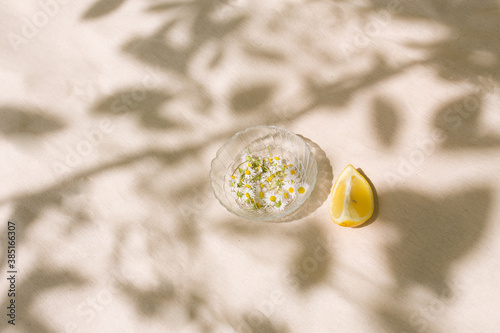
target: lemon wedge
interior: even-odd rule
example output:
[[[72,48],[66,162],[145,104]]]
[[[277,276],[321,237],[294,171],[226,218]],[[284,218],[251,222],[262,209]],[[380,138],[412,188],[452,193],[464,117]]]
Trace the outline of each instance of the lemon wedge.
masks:
[[[348,165],[342,172],[337,179],[332,190],[330,206],[330,214],[332,221],[341,226],[350,227],[354,227],[360,225],[368,220],[372,215],[374,211],[374,197],[372,189],[365,177],[358,172],[352,165]]]

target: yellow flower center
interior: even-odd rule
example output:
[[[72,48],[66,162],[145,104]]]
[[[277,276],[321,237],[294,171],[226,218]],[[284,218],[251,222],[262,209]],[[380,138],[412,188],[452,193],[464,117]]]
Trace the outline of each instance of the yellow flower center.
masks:
[[[252,166],[251,163],[248,163],[248,167],[251,167]]]
[[[262,192],[260,192],[259,195],[260,198],[263,198],[264,197],[264,193]]]
[[[270,199],[270,201],[275,202],[276,201],[276,197],[275,196],[271,196]]]
[[[259,210],[261,207],[260,203],[257,202],[256,205]]]
[[[264,184],[261,183],[260,186],[262,189],[264,186]]]
[[[247,198],[250,198],[250,194],[248,193],[245,194]]]
[[[248,184],[244,185],[248,188],[251,188],[251,185]]]
[[[233,175],[230,176],[232,177],[230,178],[235,179],[235,176]]]
[[[288,193],[285,192],[284,195],[285,199],[288,199]]]
[[[298,190],[299,193],[303,194],[305,191],[306,190],[302,187],[301,186]]]
[[[295,192],[294,191],[294,188],[293,187],[289,187],[288,191],[291,193]]]
[[[246,170],[245,173],[246,175],[250,175],[250,171],[248,170]]]
[[[275,160],[280,160],[280,158],[278,157],[274,157]]]
[[[293,170],[290,171],[291,175],[295,175],[296,172]]]

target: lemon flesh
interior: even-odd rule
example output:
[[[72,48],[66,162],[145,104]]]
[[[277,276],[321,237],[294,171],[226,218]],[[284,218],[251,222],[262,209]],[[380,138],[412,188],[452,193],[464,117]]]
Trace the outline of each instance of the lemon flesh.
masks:
[[[350,227],[354,227],[360,225],[368,220],[372,216],[374,209],[374,198],[372,188],[368,182],[352,165],[348,165],[341,173],[336,181],[332,190],[332,197],[330,205],[330,214],[332,221],[341,226]]]

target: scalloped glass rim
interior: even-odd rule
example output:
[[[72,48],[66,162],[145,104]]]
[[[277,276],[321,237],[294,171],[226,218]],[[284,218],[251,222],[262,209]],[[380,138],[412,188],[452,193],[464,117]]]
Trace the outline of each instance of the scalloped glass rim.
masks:
[[[313,153],[309,145],[301,138],[297,135],[281,127],[260,125],[248,128],[235,134],[221,147],[217,150],[216,157],[211,161],[210,180],[210,184],[215,196],[222,206],[232,213],[240,217],[257,221],[271,221],[281,219],[295,211],[308,199],[315,186],[317,174],[317,164]],[[286,150],[280,146],[272,145],[271,150],[278,150],[284,154],[288,154],[294,157],[298,163],[303,178],[309,187],[305,195],[296,199],[292,204],[286,207],[282,212],[276,213],[261,213],[240,208],[232,198],[228,198],[227,193],[227,182],[226,177],[230,168],[247,153],[247,148],[258,143],[261,140],[265,140],[269,138],[273,141],[286,140],[292,141],[288,143],[292,151]],[[251,141],[245,141],[244,138],[252,133],[260,134]]]

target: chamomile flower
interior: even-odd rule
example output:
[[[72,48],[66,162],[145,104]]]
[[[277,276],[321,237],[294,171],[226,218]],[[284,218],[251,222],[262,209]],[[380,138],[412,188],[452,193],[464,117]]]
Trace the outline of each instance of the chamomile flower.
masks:
[[[253,201],[255,196],[254,192],[251,190],[244,192],[243,197],[244,200],[248,200]]]
[[[298,173],[295,169],[291,168],[293,169],[288,169],[286,173],[286,178],[287,180],[293,182],[291,183],[296,183],[300,182],[300,177]]]
[[[263,200],[267,207],[268,206],[275,206],[276,203],[279,197],[276,193],[268,191],[264,196]]]
[[[264,207],[261,201],[257,200],[256,200],[254,204],[254,208],[258,210],[263,209],[261,208],[265,208]]]
[[[242,191],[246,191],[245,192],[254,187],[254,185],[251,181],[247,179],[243,179],[240,183],[241,184],[240,189],[241,187]]]
[[[249,180],[255,177],[256,175],[256,171],[252,168],[247,168],[244,172],[244,179]]]
[[[254,199],[256,196],[255,190],[252,188],[246,188],[241,192],[244,194],[245,198],[250,199]]]
[[[305,183],[301,183],[297,190],[297,191],[299,194],[303,194],[307,193],[307,191],[309,187],[309,185]]]
[[[296,196],[297,193],[298,183],[287,178],[283,183],[282,189],[288,198],[292,198]]]
[[[271,155],[271,151],[268,148],[269,156],[263,156],[251,155],[250,151],[243,162],[238,166],[228,178],[228,182],[231,192],[238,203],[244,209],[250,209],[265,212],[281,212],[292,201],[294,197],[300,194],[306,193],[308,189],[308,185],[301,182],[300,174],[295,166],[288,160],[279,155]]]

